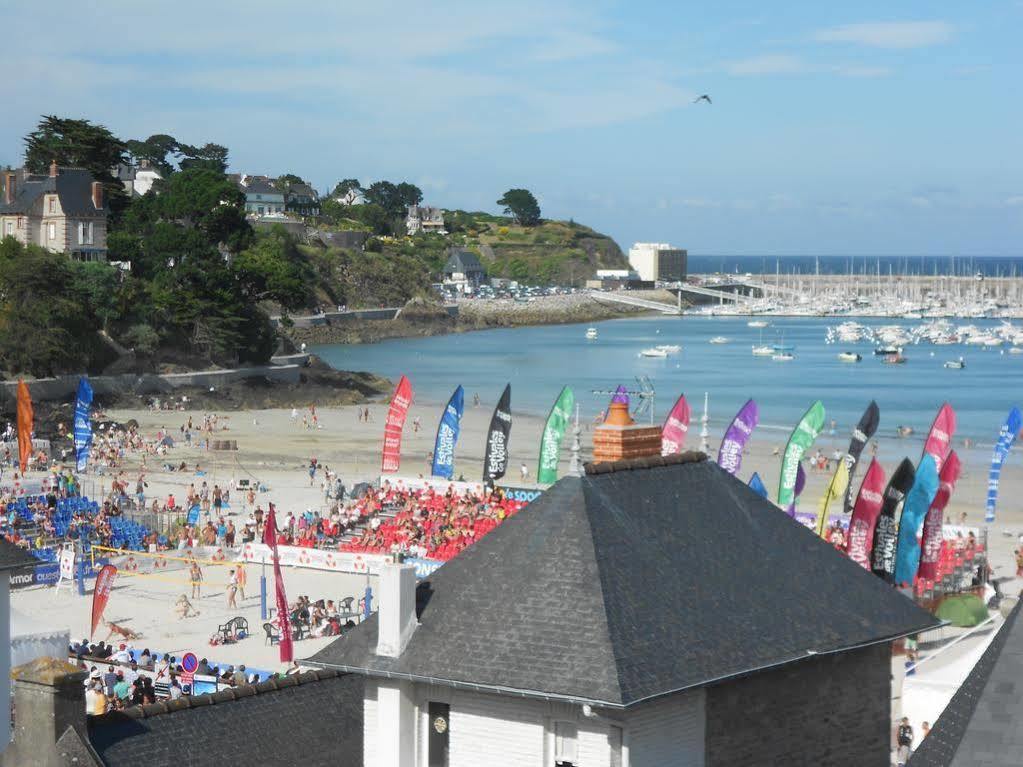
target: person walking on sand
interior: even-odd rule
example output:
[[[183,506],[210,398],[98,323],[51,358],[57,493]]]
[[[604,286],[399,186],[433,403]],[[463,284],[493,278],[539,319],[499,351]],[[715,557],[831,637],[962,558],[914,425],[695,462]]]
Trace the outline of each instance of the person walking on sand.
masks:
[[[236,583],[240,597],[244,602],[245,596],[245,587],[247,579],[246,571],[243,563],[240,560],[235,572]]]
[[[236,597],[237,589],[237,578],[234,570],[229,571],[229,579],[226,592],[227,596],[227,607],[237,609]]]
[[[192,598],[195,599],[201,598],[202,571],[197,561],[193,559],[189,572],[192,588]]]

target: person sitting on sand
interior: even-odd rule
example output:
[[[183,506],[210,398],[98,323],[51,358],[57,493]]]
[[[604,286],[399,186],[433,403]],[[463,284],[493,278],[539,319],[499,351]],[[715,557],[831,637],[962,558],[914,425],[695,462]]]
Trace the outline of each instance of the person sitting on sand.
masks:
[[[198,610],[196,610],[188,598],[185,594],[181,594],[177,601],[176,601],[174,610],[179,620],[200,615]]]

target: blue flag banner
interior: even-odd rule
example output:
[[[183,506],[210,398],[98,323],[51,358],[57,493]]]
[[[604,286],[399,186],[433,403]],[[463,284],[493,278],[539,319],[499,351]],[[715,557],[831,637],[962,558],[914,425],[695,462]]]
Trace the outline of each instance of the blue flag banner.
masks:
[[[464,409],[464,393],[463,388],[460,384],[454,392],[445,409],[438,427],[435,444],[432,471],[433,476],[451,479],[454,472],[454,456],[455,448],[460,432],[460,422]]]
[[[907,584],[912,586],[919,566],[921,550],[917,535],[936,495],[940,484],[937,464],[932,454],[925,454],[917,468],[913,485],[906,496],[899,525],[894,576],[895,585]]]
[[[754,472],[748,483],[750,488],[759,495],[764,498],[768,498],[768,491],[758,473]]]
[[[200,504],[195,504],[189,509],[187,517],[187,525],[195,525],[198,523],[200,515]]]
[[[995,447],[989,475],[985,514],[985,521],[989,523],[995,521],[995,513],[1000,481],[1000,474],[1002,466],[1008,453],[1023,425],[1023,413],[1015,406],[1009,413],[1005,422],[1002,427]]]
[[[77,469],[78,473],[85,471],[91,446],[93,442],[93,435],[90,416],[93,397],[93,390],[87,378],[82,376],[78,385],[74,416],[74,441]]]

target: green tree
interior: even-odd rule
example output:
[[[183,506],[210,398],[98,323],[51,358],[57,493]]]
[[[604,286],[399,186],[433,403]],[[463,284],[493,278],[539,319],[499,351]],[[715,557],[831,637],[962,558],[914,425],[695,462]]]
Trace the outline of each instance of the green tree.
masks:
[[[144,161],[159,171],[164,178],[168,177],[175,169],[171,161],[172,157],[180,154],[181,147],[178,141],[172,136],[165,134],[155,134],[143,141],[135,140],[126,141],[126,149],[136,163],[140,164]]]
[[[211,170],[221,174],[225,173],[228,166],[228,148],[214,143],[208,143],[200,147],[181,144],[180,149],[181,159],[179,163],[180,170],[201,169]]]
[[[270,300],[277,303],[286,310],[294,310],[307,304],[308,294],[306,287],[310,280],[311,275],[293,237],[279,226],[264,234],[260,234],[253,245],[239,253],[232,261],[232,269],[244,295],[251,302]]]
[[[416,186],[407,182],[402,182],[397,185],[395,190],[398,200],[401,204],[401,208],[398,213],[404,213],[406,208],[413,205],[419,205],[423,199],[423,192]]]
[[[0,367],[9,372],[46,376],[84,367],[89,359],[89,350],[93,345],[91,323],[87,310],[74,296],[70,263],[66,255],[52,252],[36,246],[23,246],[12,237],[0,240]]]
[[[345,205],[352,205],[363,193],[363,189],[358,179],[344,179],[336,185],[330,196]]]
[[[286,193],[292,184],[301,183],[305,184],[305,181],[298,175],[287,173],[273,180],[272,186],[279,191]]]
[[[62,118],[50,115],[42,117],[35,130],[25,137],[25,165],[30,172],[44,175],[54,160],[59,166],[85,168],[99,181],[117,183],[110,171],[117,165],[127,161],[125,144],[111,133],[106,127],[92,124],[89,120]]]
[[[222,244],[235,251],[247,245],[251,238],[251,228],[245,218],[244,208],[245,198],[243,193],[223,174],[214,170],[199,168],[190,168],[174,174],[160,185],[160,193],[152,202],[151,209],[159,220],[176,222],[188,228],[194,228],[203,232],[210,244]]]
[[[534,226],[540,222],[541,211],[537,200],[529,190],[523,189],[509,189],[496,204],[503,206],[505,213],[513,216],[521,226]]]

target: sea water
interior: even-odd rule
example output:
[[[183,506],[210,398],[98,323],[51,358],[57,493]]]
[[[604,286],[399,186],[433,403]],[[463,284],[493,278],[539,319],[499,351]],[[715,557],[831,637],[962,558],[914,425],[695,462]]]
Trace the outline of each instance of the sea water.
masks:
[[[871,399],[877,400],[882,415],[878,438],[895,437],[898,426],[910,426],[921,441],[942,402],[949,401],[958,413],[957,450],[968,437],[987,455],[1011,406],[1023,404],[1023,356],[973,346],[920,344],[904,347],[905,364],[889,365],[873,354],[874,344],[825,344],[826,327],[840,323],[842,318],[767,318],[771,326],[761,329],[747,327],[748,317],[661,316],[613,320],[595,323],[498,329],[413,339],[394,339],[373,344],[316,346],[309,349],[338,369],[370,371],[396,380],[402,373],[410,378],[417,402],[443,405],[459,383],[465,387],[467,408],[478,393],[485,407],[493,407],[505,384],[512,383],[512,412],[545,416],[565,384],[574,390],[582,419],[592,419],[606,407],[610,391],[620,384],[639,392],[638,377],[647,377],[654,388],[653,421],[660,424],[678,396],[684,392],[692,407],[691,436],[699,432],[705,393],[709,396],[709,428],[714,445],[742,404],[751,396],[759,403],[761,431],[776,431],[779,444],[814,400],[821,399],[838,435],[848,435]],[[751,355],[752,345],[794,345],[795,360],[784,362]],[[683,350],[664,359],[640,357],[640,350],[658,344],[679,344]],[[841,351],[856,351],[864,357],[860,363],[841,362],[836,355]],[[894,319],[865,320],[863,324],[874,326],[899,323],[908,328],[917,323]],[[966,369],[945,369],[943,362],[963,356]],[[998,326],[996,321],[962,320],[982,328]],[[584,333],[589,325],[598,329],[598,339],[587,340]],[[709,344],[716,335],[730,339],[727,344]]]

